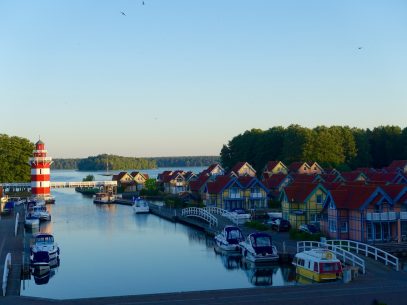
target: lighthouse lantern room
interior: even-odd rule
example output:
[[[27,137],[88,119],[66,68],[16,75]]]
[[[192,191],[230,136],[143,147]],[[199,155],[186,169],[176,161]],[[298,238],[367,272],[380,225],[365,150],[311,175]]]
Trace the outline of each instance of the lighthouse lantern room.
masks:
[[[45,150],[45,145],[40,139],[35,145],[35,149],[33,152],[33,157],[29,159],[29,161],[31,168],[31,192],[33,196],[37,198],[42,199],[49,203],[54,202],[53,198],[50,194],[50,166],[52,163],[52,158],[47,156],[47,150]]]

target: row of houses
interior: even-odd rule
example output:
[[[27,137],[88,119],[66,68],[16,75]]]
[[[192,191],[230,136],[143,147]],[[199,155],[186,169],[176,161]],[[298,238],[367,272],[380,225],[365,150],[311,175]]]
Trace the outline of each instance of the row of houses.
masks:
[[[146,181],[149,179],[149,175],[145,173],[142,173],[138,171],[134,171],[130,173],[126,172],[121,172],[116,175],[112,175],[112,181],[117,181],[118,187],[118,191],[121,192],[138,192],[144,188],[145,186]]]
[[[364,242],[399,241],[407,239],[407,184],[368,185],[362,184],[348,184],[310,183],[295,183],[283,189],[281,194],[283,218],[288,219],[294,228],[305,223],[319,223],[324,234],[330,238],[349,239]]]

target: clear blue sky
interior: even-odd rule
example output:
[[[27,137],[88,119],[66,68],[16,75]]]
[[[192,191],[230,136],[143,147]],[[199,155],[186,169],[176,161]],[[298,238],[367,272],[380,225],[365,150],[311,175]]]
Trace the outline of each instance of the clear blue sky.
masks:
[[[141,0],[108,0],[31,1],[3,0],[0,5],[0,133],[25,137],[35,142],[40,134],[52,157],[79,157],[107,153],[129,156],[204,155],[218,154],[222,145],[234,136],[250,128],[266,129],[276,125],[287,126],[294,123],[309,127],[338,124],[369,128],[379,125],[392,124],[405,127],[407,120],[407,1],[341,0],[334,1],[246,0],[145,0],[144,7]]]

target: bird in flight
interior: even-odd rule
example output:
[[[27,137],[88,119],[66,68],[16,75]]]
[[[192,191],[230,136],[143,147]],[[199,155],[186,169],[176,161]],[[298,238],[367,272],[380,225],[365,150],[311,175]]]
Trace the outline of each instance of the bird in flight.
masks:
[[[146,2],[142,1],[142,5],[145,5],[145,3]]]
[[[363,47],[358,47],[358,50],[361,50],[362,48]]]
[[[126,16],[126,15],[123,11],[119,12],[122,14],[120,15]]]

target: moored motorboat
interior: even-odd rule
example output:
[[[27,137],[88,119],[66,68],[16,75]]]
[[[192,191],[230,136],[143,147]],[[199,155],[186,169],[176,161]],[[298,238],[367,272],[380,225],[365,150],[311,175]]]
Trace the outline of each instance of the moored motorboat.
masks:
[[[135,213],[149,213],[149,206],[147,201],[139,197],[138,198],[134,200],[134,202],[133,209]]]
[[[273,262],[279,260],[279,256],[276,248],[272,242],[272,238],[269,234],[265,233],[256,232],[251,234],[247,236],[246,240],[239,244],[241,248],[242,255],[246,260],[257,263],[258,262]]]
[[[48,269],[52,266],[52,262],[53,262],[59,258],[59,252],[60,252],[59,248],[55,242],[53,235],[46,233],[40,233],[35,236],[34,244],[31,247],[31,263],[32,267],[39,269]]]
[[[115,199],[114,196],[107,193],[99,192],[100,193],[96,193],[94,198],[93,202],[99,204],[106,204],[113,203]]]
[[[24,224],[27,229],[35,229],[39,228],[40,221],[38,217],[37,216],[33,216],[31,213],[27,213],[25,217],[25,221]]]
[[[37,217],[40,221],[47,221],[51,220],[51,216],[47,209],[45,205],[37,205],[33,207],[32,206],[32,211],[31,213],[33,217]]]
[[[243,234],[239,228],[235,226],[225,226],[221,233],[215,236],[216,247],[217,246],[221,249],[227,251],[240,251],[240,248],[239,243],[244,241],[244,237]]]
[[[299,275],[307,278],[317,282],[336,280],[342,276],[342,265],[339,259],[337,259],[334,253],[326,249],[317,248],[306,251],[300,252],[296,254],[292,263],[296,268],[296,273]]]

